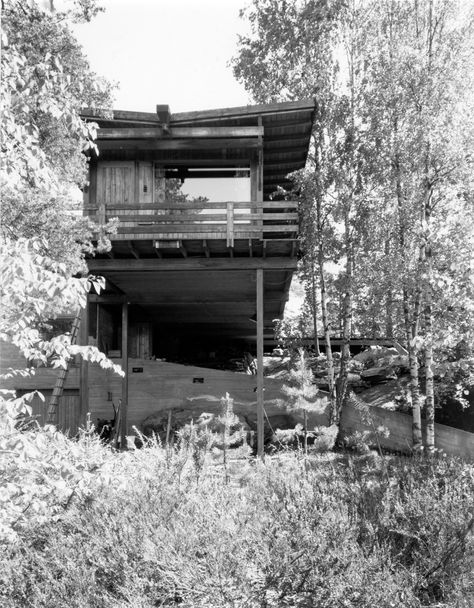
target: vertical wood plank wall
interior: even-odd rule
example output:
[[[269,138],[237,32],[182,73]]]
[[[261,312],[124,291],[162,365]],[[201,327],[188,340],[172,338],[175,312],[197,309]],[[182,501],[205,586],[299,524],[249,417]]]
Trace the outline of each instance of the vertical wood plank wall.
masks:
[[[122,379],[121,404],[120,409],[121,437],[121,443],[122,449],[126,444],[126,437],[128,433],[128,417],[129,395],[129,387],[128,383],[129,379],[128,369],[129,367],[128,344],[128,334],[129,330],[128,313],[128,302],[123,302],[122,307],[122,369],[125,375]]]
[[[89,411],[89,366],[88,362],[81,359],[80,366],[79,392],[80,396],[79,409],[79,425],[84,426],[86,422],[87,415]],[[83,346],[88,344],[89,328],[89,305],[88,302],[82,311],[78,337],[78,344]]]
[[[53,423],[59,429],[71,436],[76,435],[81,424],[79,419],[80,409],[80,396],[78,390],[65,390],[60,398],[56,411],[56,418]],[[41,426],[46,425],[48,416],[48,405],[52,394],[52,390],[43,390],[44,401],[36,394],[29,404],[32,408],[32,415]]]

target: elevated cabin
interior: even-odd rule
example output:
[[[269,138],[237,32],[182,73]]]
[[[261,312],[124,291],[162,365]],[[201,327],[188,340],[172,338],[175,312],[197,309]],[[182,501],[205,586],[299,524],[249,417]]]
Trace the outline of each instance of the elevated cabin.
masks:
[[[221,356],[238,358],[247,352],[262,357],[265,339],[273,339],[273,320],[282,317],[297,259],[298,245],[297,203],[284,194],[292,188],[286,174],[304,167],[308,151],[315,101],[304,101],[171,114],[167,106],[157,106],[155,113],[115,111],[105,120],[91,111],[84,111],[84,118],[98,122],[98,153],[90,158],[90,185],[84,200],[84,212],[102,225],[112,218],[119,218],[117,234],[112,237],[112,249],[87,261],[91,272],[106,277],[108,287],[100,296],[90,295],[87,338],[111,355],[138,360],[163,360],[216,369]],[[128,403],[129,419],[134,419],[131,389],[124,386],[121,404]],[[257,398],[263,401],[263,378],[258,380]],[[128,363],[130,373],[141,366]],[[151,399],[158,401],[166,396],[156,394]],[[94,407],[89,398],[83,409]]]
[[[99,156],[92,156],[90,163],[90,187],[85,199],[85,213],[101,223],[119,217],[118,234],[114,236],[112,250],[89,261],[90,272],[103,274],[109,281],[111,293],[125,294],[130,304],[141,306],[140,314],[154,329],[143,355],[166,355],[164,344],[160,347],[160,335],[172,334],[176,341],[190,349],[193,335],[200,343],[209,343],[210,338],[241,343],[255,343],[256,269],[263,269],[263,320],[268,332],[274,319],[282,316],[292,274],[296,266],[298,224],[296,203],[274,193],[290,186],[286,174],[304,167],[311,132],[314,103],[310,101],[174,114],[170,114],[167,106],[158,106],[156,114],[115,111],[109,120],[97,119]],[[93,112],[84,115],[94,120]]]
[[[219,407],[220,397],[228,391],[235,398],[236,408],[257,419],[262,447],[264,386],[262,360],[265,342],[272,342],[274,320],[282,317],[298,255],[298,225],[297,202],[284,192],[292,187],[286,175],[305,166],[312,127],[314,104],[313,100],[172,114],[167,106],[157,106],[154,113],[114,111],[106,118],[91,110],[84,110],[82,118],[98,123],[97,153],[91,153],[89,186],[84,195],[84,214],[102,225],[118,217],[118,227],[110,250],[88,259],[89,272],[106,278],[106,289],[100,294],[91,294],[80,324],[79,341],[83,344],[94,344],[128,370],[123,380],[86,362],[71,368],[65,383],[59,411],[69,411],[61,426],[74,432],[89,411],[92,419],[113,417],[112,403],[122,402],[123,441],[133,425],[140,427],[145,419],[156,412],[192,408],[199,412]],[[19,389],[41,388],[48,395],[53,389],[56,371],[44,369]],[[265,378],[267,414],[272,402],[279,413],[280,383]],[[245,374],[245,368],[256,355],[258,374]],[[42,421],[46,419],[46,406],[41,406]]]

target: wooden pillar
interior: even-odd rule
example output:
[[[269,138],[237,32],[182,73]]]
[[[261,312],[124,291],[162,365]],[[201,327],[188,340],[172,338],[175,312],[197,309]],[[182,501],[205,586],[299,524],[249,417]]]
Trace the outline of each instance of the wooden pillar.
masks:
[[[89,413],[89,392],[88,379],[89,363],[85,360],[81,358],[80,369],[80,383],[79,387],[80,393],[80,407],[78,425],[79,426],[85,427],[88,411]],[[89,322],[89,298],[88,298],[85,306],[81,313],[81,317],[79,329],[78,342],[80,346],[88,346]]]
[[[257,456],[263,458],[264,450],[264,386],[263,363],[264,338],[263,333],[263,315],[264,311],[263,288],[263,269],[259,268],[256,272],[256,296],[257,304],[256,308],[257,324]]]
[[[98,173],[97,166],[96,162],[91,161],[89,164],[89,184],[87,188],[88,192],[86,197],[84,199],[84,207],[89,207],[83,209],[83,215],[88,216],[98,213],[98,196],[97,192],[98,188]]]
[[[263,139],[262,134],[259,134],[258,139],[258,163],[257,186],[257,201],[262,203],[263,199]],[[263,127],[262,116],[258,116],[258,123],[259,127]]]
[[[128,302],[123,302],[122,307],[122,338],[121,342],[122,360],[122,368],[125,374],[125,375],[122,379],[122,391],[120,413],[121,435],[120,433],[121,450],[127,449],[126,448],[128,401]]]

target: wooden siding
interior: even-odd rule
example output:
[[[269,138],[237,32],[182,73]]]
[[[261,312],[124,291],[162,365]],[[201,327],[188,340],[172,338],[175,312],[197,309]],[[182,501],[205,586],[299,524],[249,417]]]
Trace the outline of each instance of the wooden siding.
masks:
[[[129,432],[133,424],[139,428],[146,417],[154,413],[174,409],[191,409],[197,418],[202,411],[214,412],[219,410],[221,397],[228,391],[235,401],[235,411],[255,421],[257,413],[256,376],[164,362],[133,358],[129,360]],[[377,442],[373,433],[380,427],[384,427],[390,432],[387,438],[379,431],[378,439],[383,448],[404,452],[411,451],[411,416],[370,406],[366,413],[351,404],[344,407],[341,422],[341,430],[344,435],[365,431],[372,432],[372,443],[376,448]],[[117,403],[121,396],[121,379],[110,372],[91,365],[89,372],[90,411],[93,423],[98,418],[113,418],[112,401],[108,400],[110,391],[113,402]],[[450,455],[474,460],[474,434],[440,424],[435,424],[435,446]],[[58,423],[63,430],[69,429],[71,434],[76,433],[79,413],[79,370],[77,366],[72,366],[67,376],[64,395],[60,403]],[[2,380],[2,388],[25,391],[40,390],[48,397],[54,387],[57,371],[49,368],[39,368],[34,376],[15,376]],[[281,391],[282,381],[265,377],[265,408],[267,415],[283,414],[285,397]],[[1,342],[0,373],[4,374],[10,368],[20,369],[26,367],[26,361],[15,346]],[[327,405],[326,398],[323,393],[322,404],[324,412],[311,418],[310,425],[328,425]],[[33,404],[35,414],[41,422],[45,419],[46,406],[36,398]],[[194,382],[194,378],[203,378],[203,383]],[[133,369],[142,368],[142,373]]]
[[[134,201],[135,166],[133,162],[111,162],[103,161],[98,164],[97,189],[97,201],[99,209],[102,204],[108,206],[122,206],[130,204]]]
[[[129,336],[128,353],[131,358],[138,358],[149,359],[152,354],[152,328],[150,323],[145,323],[131,323],[129,329]]]
[[[1,388],[13,390],[19,389],[32,390],[46,390],[54,388],[58,372],[54,368],[37,368],[35,375],[24,376],[16,375],[1,379]],[[0,374],[4,374],[10,369],[24,369],[28,366],[26,360],[21,354],[18,348],[10,343],[0,341]],[[70,366],[65,385],[66,389],[78,388],[79,384],[79,366],[74,364]]]
[[[257,378],[246,374],[142,359],[129,359],[129,404],[128,409],[129,433],[133,425],[140,428],[144,420],[153,413],[176,409],[189,409],[197,417],[203,412],[220,412],[220,399],[227,391],[234,399],[234,412],[244,415],[250,420],[256,421],[257,411],[257,398],[256,394]],[[94,423],[97,418],[111,418],[113,414],[112,404],[108,399],[108,392],[112,394],[113,401],[116,405],[121,395],[121,381],[116,375],[91,367],[89,379],[89,391],[91,418]],[[285,397],[281,391],[282,381],[265,378],[265,409],[268,416],[287,413],[284,407]],[[324,425],[328,423],[327,408],[327,399],[324,395],[321,401],[322,413],[311,415],[311,425]],[[142,368],[141,372],[133,371]]]
[[[58,407],[56,409],[56,419],[54,423],[57,428],[70,436],[76,435],[79,429],[80,409],[80,398],[78,390],[65,390],[59,401]],[[48,406],[52,391],[50,390],[45,390],[41,392],[45,400],[43,400],[36,394],[29,403],[32,408],[32,415],[40,425],[46,425],[48,416]],[[27,391],[19,391],[20,395]]]

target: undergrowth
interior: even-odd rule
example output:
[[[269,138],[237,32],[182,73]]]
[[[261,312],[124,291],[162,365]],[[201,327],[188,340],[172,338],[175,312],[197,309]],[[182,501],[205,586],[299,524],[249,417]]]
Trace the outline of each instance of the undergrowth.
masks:
[[[113,455],[107,447],[94,445],[93,455],[101,481],[93,486],[94,492],[74,495],[44,518],[27,520],[27,510],[14,536],[4,537],[0,551],[0,605],[10,607],[89,608],[144,608],[178,606],[185,608],[379,607],[413,608],[422,606],[464,608],[474,605],[473,555],[474,466],[444,457],[430,460],[373,455],[321,454],[305,459],[291,451],[266,458],[265,464],[246,459],[229,461],[225,473],[212,451],[196,457],[197,446],[188,441],[170,450],[152,442],[141,450]]]

